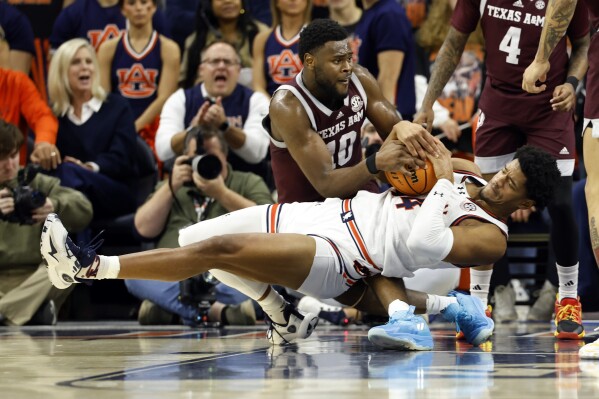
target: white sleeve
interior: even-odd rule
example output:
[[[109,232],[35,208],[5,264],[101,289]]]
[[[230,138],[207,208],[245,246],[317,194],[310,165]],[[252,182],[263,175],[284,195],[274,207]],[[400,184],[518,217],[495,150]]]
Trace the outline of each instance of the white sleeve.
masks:
[[[438,128],[449,119],[450,119],[449,110],[443,106],[437,101],[435,100],[432,107],[434,112],[435,117],[433,123],[433,128]],[[427,78],[421,75],[415,75],[416,101],[416,109],[420,109],[425,96],[428,84],[426,79]]]
[[[263,127],[262,122],[263,118],[268,114],[269,100],[263,93],[256,92],[251,96],[249,108],[248,116],[243,126],[243,130],[246,136],[244,144],[239,149],[230,149],[244,160],[249,163],[255,164],[263,160],[266,156],[270,140],[269,135]]]
[[[177,133],[185,130],[186,126],[184,125],[185,115],[185,95],[183,89],[179,89],[169,97],[163,107],[160,116],[160,121],[155,140],[155,146],[156,152],[161,161],[165,161],[176,156],[171,146],[171,138]]]
[[[442,261],[448,255],[452,248],[454,239],[453,233],[449,227],[445,225],[443,214],[448,201],[452,197],[453,185],[448,179],[439,179],[424,201],[414,221],[412,230],[407,240],[407,246],[410,251],[417,254],[438,261]]]

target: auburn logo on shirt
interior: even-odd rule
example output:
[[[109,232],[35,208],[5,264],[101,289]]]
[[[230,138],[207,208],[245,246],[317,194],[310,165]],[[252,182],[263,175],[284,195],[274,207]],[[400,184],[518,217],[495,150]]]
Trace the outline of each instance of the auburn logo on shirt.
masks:
[[[267,57],[267,63],[268,61],[270,75],[274,82],[278,84],[285,84],[295,77],[300,71],[302,67],[302,64],[299,56],[289,49],[285,49],[279,54],[272,55]]]
[[[94,30],[90,30],[86,33],[91,44],[97,52],[100,45],[105,41],[111,39],[120,35],[121,29],[115,24],[109,24],[105,26],[103,30],[96,29]]]
[[[156,91],[158,86],[157,81],[159,70],[152,68],[145,69],[142,63],[135,63],[129,68],[120,68],[116,70],[119,83],[118,87],[120,92],[124,97],[131,98],[144,98],[153,95]]]

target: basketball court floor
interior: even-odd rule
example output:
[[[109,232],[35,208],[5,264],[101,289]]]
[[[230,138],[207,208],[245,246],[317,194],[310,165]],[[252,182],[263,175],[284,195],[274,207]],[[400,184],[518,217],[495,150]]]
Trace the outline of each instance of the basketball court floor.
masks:
[[[578,360],[577,352],[582,342],[554,340],[548,323],[516,323],[498,326],[491,341],[477,348],[455,340],[451,324],[431,322],[436,347],[430,352],[402,352],[378,349],[367,341],[367,326],[340,327],[319,325],[311,338],[287,347],[270,347],[264,337],[266,327],[234,328],[140,327],[135,322],[95,323],[62,323],[55,327],[0,328],[0,398],[244,398],[275,399],[358,398],[394,399],[407,398],[549,398],[568,399],[599,398],[599,361]],[[586,343],[599,337],[599,332],[593,332],[599,322],[586,320],[587,333]]]

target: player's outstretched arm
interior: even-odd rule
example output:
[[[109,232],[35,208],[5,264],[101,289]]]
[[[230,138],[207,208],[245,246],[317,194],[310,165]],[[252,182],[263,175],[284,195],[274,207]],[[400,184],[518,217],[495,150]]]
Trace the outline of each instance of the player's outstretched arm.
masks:
[[[528,66],[523,75],[522,89],[530,93],[540,93],[546,89],[546,85],[536,86],[536,81],[545,82],[550,68],[549,59],[550,55],[566,32],[576,8],[577,0],[549,0],[539,44],[534,61]]]
[[[420,124],[426,123],[426,127],[430,131],[432,130],[434,115],[432,108],[435,101],[441,94],[443,89],[454,72],[460,60],[469,36],[469,34],[462,33],[451,26],[435,61],[434,66],[424,99],[423,98],[422,106],[414,118],[414,122]]]

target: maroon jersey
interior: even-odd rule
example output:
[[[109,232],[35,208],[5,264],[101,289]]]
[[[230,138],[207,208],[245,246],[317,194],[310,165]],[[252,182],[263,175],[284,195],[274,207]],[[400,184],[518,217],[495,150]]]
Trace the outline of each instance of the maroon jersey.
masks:
[[[472,33],[480,19],[485,41],[487,80],[478,105],[488,116],[524,127],[538,127],[543,125],[546,119],[552,112],[550,101],[555,87],[564,83],[567,76],[568,58],[565,37],[558,43],[550,58],[551,68],[547,80],[547,90],[540,94],[531,94],[522,90],[521,85],[523,74],[527,66],[531,64],[536,54],[545,17],[546,0],[458,0],[451,22],[454,28],[463,33]],[[589,34],[586,7],[579,1],[577,8],[567,31],[568,38],[575,40]],[[572,118],[572,113],[562,113],[565,122],[568,118]]]
[[[361,128],[365,118],[365,110],[367,106],[367,99],[363,86],[357,77],[353,73],[350,81],[348,94],[342,107],[336,110],[329,109],[311,94],[302,82],[302,71],[289,84],[280,86],[277,90],[288,90],[299,99],[308,115],[312,129],[320,136],[327,146],[331,155],[334,168],[350,167],[359,163],[362,159],[362,152],[360,140]],[[324,199],[309,182],[289,152],[284,142],[278,142],[271,138],[270,150],[273,174],[278,192],[278,199],[280,203],[294,202],[319,201]],[[370,185],[366,187],[370,191],[378,192],[373,181],[374,186]]]

